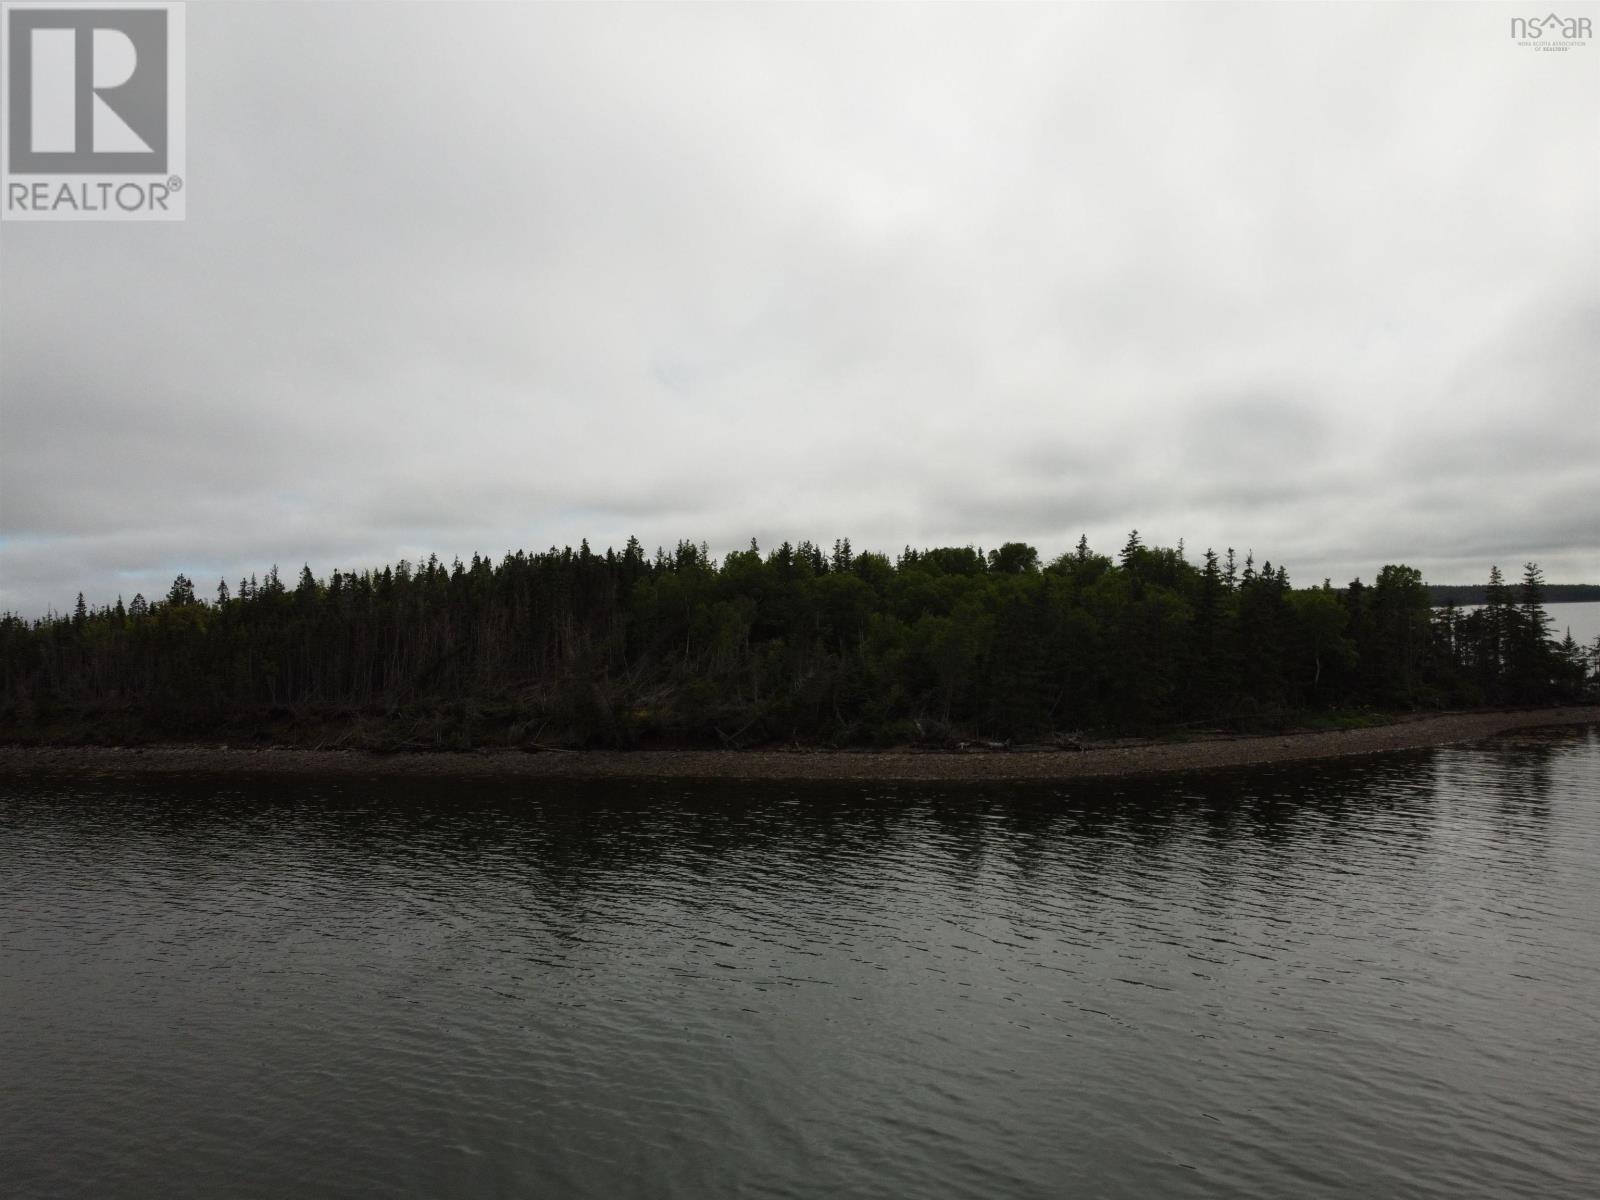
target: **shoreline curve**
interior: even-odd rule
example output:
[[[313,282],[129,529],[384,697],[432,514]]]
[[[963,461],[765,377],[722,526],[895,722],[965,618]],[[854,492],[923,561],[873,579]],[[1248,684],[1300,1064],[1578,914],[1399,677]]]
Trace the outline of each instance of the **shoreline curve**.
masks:
[[[1423,715],[1356,729],[1093,745],[1080,750],[995,751],[853,750],[705,750],[557,751],[492,750],[384,753],[287,747],[239,748],[210,745],[158,745],[134,748],[0,745],[0,777],[41,775],[194,774],[351,775],[386,777],[514,777],[560,779],[718,779],[751,781],[930,782],[1051,782],[1162,774],[1328,759],[1416,749],[1482,739],[1519,730],[1600,725],[1600,704],[1545,709],[1484,711]]]

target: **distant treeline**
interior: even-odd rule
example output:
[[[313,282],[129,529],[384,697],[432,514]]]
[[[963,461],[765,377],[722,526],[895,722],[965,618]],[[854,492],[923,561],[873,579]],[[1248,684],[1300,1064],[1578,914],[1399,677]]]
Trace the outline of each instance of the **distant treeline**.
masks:
[[[1451,604],[1459,606],[1476,606],[1488,603],[1488,585],[1447,585],[1429,584],[1428,588],[1431,603],[1436,606]],[[1600,602],[1600,585],[1586,584],[1546,584],[1544,603]]]
[[[701,542],[647,554],[637,541],[599,554],[583,546],[446,564],[437,561],[282,580],[276,568],[205,597],[181,574],[165,597],[55,615],[40,620],[0,617],[0,739],[278,739],[376,747],[569,746],[945,743],[963,737],[1036,742],[1082,730],[1140,731],[1191,725],[1273,729],[1307,714],[1566,700],[1595,692],[1595,650],[1551,640],[1544,579],[1532,563],[1513,586],[1492,570],[1481,611],[1439,610],[1416,569],[1386,565],[1372,583],[1294,589],[1284,568],[1208,551],[1195,563],[1178,549],[1145,546],[1135,532],[1114,559],[1087,545],[1045,564],[1033,547],[906,549],[896,557],[854,551],[848,541],[738,551],[716,561]]]

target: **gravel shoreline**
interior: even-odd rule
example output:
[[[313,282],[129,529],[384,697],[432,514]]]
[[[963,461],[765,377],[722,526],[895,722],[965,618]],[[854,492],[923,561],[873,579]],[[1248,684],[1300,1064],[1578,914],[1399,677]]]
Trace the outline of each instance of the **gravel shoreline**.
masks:
[[[784,750],[541,751],[493,750],[380,754],[362,751],[174,745],[136,748],[0,746],[0,775],[158,773],[401,776],[513,776],[566,779],[585,778],[889,781],[1052,781],[1167,773],[1382,753],[1479,739],[1517,730],[1600,724],[1600,705],[1546,709],[1456,713],[1414,717],[1379,726],[1358,729],[1088,746],[1082,750],[948,752],[909,750],[862,751]]]

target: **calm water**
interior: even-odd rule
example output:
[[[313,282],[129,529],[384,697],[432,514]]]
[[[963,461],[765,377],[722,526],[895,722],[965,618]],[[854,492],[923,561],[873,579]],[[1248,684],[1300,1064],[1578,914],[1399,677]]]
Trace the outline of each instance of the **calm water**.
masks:
[[[1600,632],[1600,602],[1576,602],[1545,605],[1545,610],[1551,621],[1550,635],[1559,642],[1570,632],[1576,642],[1584,648],[1592,648]],[[1463,613],[1477,611],[1481,605],[1458,606],[1458,610]]]
[[[1578,643],[1586,647],[1593,647],[1596,638],[1600,636],[1600,602],[1579,602],[1548,605],[1546,611],[1552,622],[1552,635],[1559,641],[1569,631]]]
[[[499,783],[0,782],[0,1191],[11,1197],[651,1196],[1378,1196],[1593,1197],[1600,1188],[1600,736],[1590,730],[1328,766],[1064,790],[655,785],[558,788]]]

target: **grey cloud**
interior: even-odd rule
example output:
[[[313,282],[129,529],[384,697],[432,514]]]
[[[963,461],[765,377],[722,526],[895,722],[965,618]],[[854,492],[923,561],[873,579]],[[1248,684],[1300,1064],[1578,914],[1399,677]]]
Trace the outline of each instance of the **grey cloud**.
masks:
[[[848,535],[858,547],[1031,539],[1049,556],[1084,533],[1110,550],[1136,525],[1148,540],[1256,549],[1304,581],[1365,575],[1396,556],[1450,581],[1538,554],[1552,578],[1600,580],[1594,382],[1600,375],[1600,180],[1588,114],[1600,59],[1518,52],[1493,13],[1465,6],[574,7],[260,4],[192,7],[189,22],[190,218],[180,226],[4,225],[0,245],[0,607],[28,612],[163,588],[178,569],[206,577],[309,562],[317,570],[553,544],[706,539],[716,548]]]

